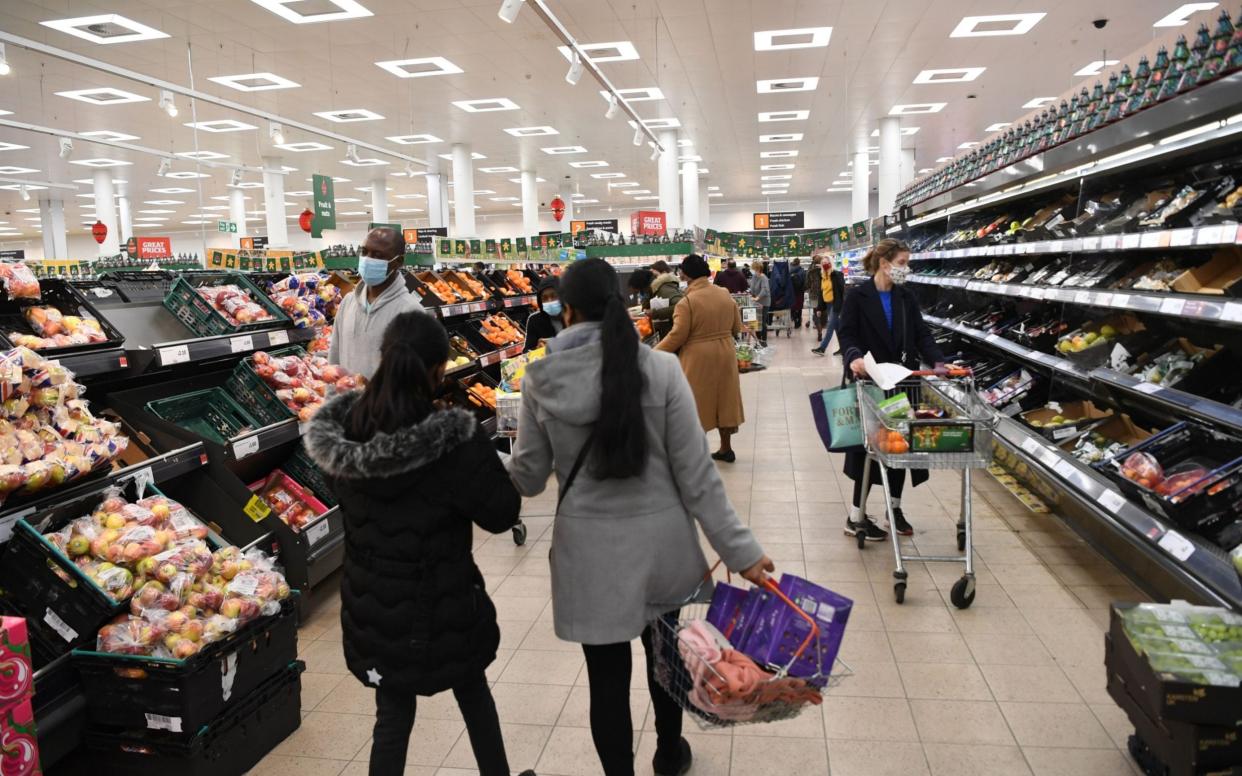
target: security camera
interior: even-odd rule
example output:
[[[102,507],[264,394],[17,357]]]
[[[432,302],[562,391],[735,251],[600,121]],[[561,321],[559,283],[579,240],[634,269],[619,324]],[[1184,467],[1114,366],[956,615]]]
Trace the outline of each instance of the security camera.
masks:
[[[1108,19],[1097,19],[1092,21],[1093,26],[1098,29],[1102,29],[1106,27],[1109,21]]]

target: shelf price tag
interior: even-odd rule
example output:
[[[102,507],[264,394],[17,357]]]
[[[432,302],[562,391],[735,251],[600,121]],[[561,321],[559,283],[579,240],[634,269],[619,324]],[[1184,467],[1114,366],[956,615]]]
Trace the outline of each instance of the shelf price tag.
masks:
[[[1141,382],[1132,387],[1134,390],[1138,392],[1150,395],[1156,395],[1160,393],[1164,390],[1162,386],[1153,383],[1145,382]]]
[[[166,366],[188,362],[190,359],[189,345],[177,345],[159,349],[159,355],[161,366]]]
[[[1172,556],[1180,561],[1184,562],[1194,553],[1195,549],[1193,544],[1177,531],[1169,530],[1158,540],[1158,545]]]
[[[1127,234],[1121,236],[1121,249],[1132,249],[1139,248],[1144,235],[1134,234]]]
[[[1075,467],[1068,461],[1058,456],[1058,459],[1053,468],[1056,473],[1063,478],[1071,481],[1077,473]]]
[[[1120,235],[1104,235],[1099,238],[1099,246],[1101,250],[1116,250],[1120,244]]]
[[[1124,294],[1114,294],[1113,299],[1113,307],[1129,308],[1131,296]]]
[[[288,344],[289,340],[288,332],[284,330],[280,330],[278,331],[272,331],[268,333],[269,347],[273,347]]]
[[[1170,247],[1185,247],[1193,244],[1196,230],[1193,228],[1184,228],[1171,231]]]
[[[1242,303],[1234,302],[1227,302],[1224,307],[1220,317],[1221,320],[1229,322],[1242,322]]]
[[[1185,300],[1178,298],[1169,298],[1162,301],[1160,308],[1161,314],[1174,315],[1180,315],[1185,305]]]
[[[260,448],[260,441],[257,435],[252,435],[236,441],[233,444],[233,452],[235,460],[241,460],[258,452]]]
[[[1086,237],[1081,239],[1081,250],[1086,251],[1094,251],[1100,249],[1101,238],[1097,236],[1098,237]]]
[[[1091,293],[1086,291],[1079,291],[1074,294],[1074,302],[1077,304],[1089,304],[1091,299]]]
[[[257,495],[252,495],[242,510],[254,522],[259,522],[268,517],[271,513],[271,508]]]
[[[1055,240],[1042,244],[1047,247],[1048,252],[1058,253],[1063,251],[1064,241],[1062,240]]]
[[[1097,293],[1095,297],[1095,304],[1104,307],[1109,307],[1113,306],[1114,300],[1114,295],[1110,293]]]
[[[1140,237],[1139,247],[1144,248],[1154,248],[1161,247],[1162,237],[1168,232],[1144,232]]]
[[[234,337],[230,339],[230,348],[232,353],[247,352],[254,350],[253,338],[250,334],[244,336]]]
[[[1038,456],[1043,449],[1042,445],[1035,439],[1031,437],[1025,437],[1020,445],[1023,450],[1032,455]]]
[[[1116,514],[1127,502],[1125,498],[1115,491],[1110,489],[1105,489],[1095,500],[1109,512]]]
[[[306,535],[308,546],[313,546],[329,535],[330,529],[329,520],[322,519],[310,527],[306,530]]]

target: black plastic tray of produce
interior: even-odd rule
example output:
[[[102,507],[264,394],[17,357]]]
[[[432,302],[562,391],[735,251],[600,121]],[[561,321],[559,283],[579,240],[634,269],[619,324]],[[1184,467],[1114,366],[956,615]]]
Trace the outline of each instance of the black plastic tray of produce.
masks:
[[[170,291],[177,274],[167,270],[144,271],[140,270],[119,270],[101,275],[99,282],[118,291],[127,302],[161,302]]]
[[[236,703],[297,658],[296,605],[287,599],[279,613],[251,621],[225,639],[208,645],[193,657],[182,660],[105,653],[81,649],[73,651],[73,663],[80,676],[87,703],[87,715],[93,724],[140,729],[148,726],[149,714],[172,720],[185,731],[195,731]]]
[[[83,756],[77,758],[69,772],[75,774],[127,774],[134,776],[225,776],[247,772],[301,725],[301,674],[305,667],[303,662],[296,661],[202,728],[181,734],[159,731],[114,729],[93,727],[86,732]]]
[[[28,308],[46,306],[55,307],[64,315],[96,319],[106,339],[102,342],[40,349],[36,351],[43,357],[54,358],[84,352],[122,347],[125,336],[110,322],[76,289],[66,280],[48,278],[40,280],[41,299],[12,299],[5,295],[0,295],[0,344],[7,349],[13,347],[12,333],[39,336],[26,318],[24,312]]]

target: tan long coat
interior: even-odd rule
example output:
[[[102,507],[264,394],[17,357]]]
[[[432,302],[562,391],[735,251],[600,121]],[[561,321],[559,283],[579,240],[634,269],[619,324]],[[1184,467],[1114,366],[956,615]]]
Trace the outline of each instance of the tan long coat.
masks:
[[[656,346],[658,350],[677,354],[694,396],[701,425],[704,430],[737,428],[744,422],[744,417],[734,338],[741,330],[740,311],[727,290],[713,284],[706,278],[699,278],[689,283],[684,300],[674,308],[673,327],[667,336]]]

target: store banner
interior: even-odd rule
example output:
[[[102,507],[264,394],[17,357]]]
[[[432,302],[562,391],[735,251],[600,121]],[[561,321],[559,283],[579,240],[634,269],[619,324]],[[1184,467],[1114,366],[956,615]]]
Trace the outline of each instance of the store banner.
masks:
[[[528,255],[528,243],[526,237],[517,237],[515,240],[515,252],[517,258],[525,259]]]
[[[865,220],[852,224],[853,235],[856,241],[865,241],[868,237],[868,224]]]
[[[428,228],[405,229],[404,233],[407,246],[407,252],[412,252],[418,254],[430,254],[434,252],[433,241],[447,236],[447,227],[432,227]],[[443,251],[447,254],[450,251]]]
[[[570,230],[570,234],[576,234],[582,231],[602,231],[614,233],[619,233],[619,223],[618,219],[598,219],[594,220],[577,220],[571,221]]]
[[[784,212],[753,213],[753,228],[757,230],[778,229],[804,229],[805,211],[788,211]]]
[[[167,237],[137,237],[137,256],[141,259],[159,259],[172,258],[171,239]]]
[[[631,214],[630,223],[632,235],[665,236],[667,227],[666,214],[662,211],[637,211]]]
[[[512,238],[501,238],[499,242],[501,257],[505,259],[512,258],[514,250]]]
[[[9,250],[0,250],[0,260],[21,260],[25,258],[25,253],[24,249],[11,249]]]
[[[252,237],[244,237],[240,238],[240,248],[243,250],[263,250],[267,248],[269,244],[269,238],[265,236],[256,236]]]
[[[318,238],[322,236],[322,230],[336,229],[336,213],[332,177],[327,175],[313,174],[312,179],[313,207],[312,230],[312,237]]]

